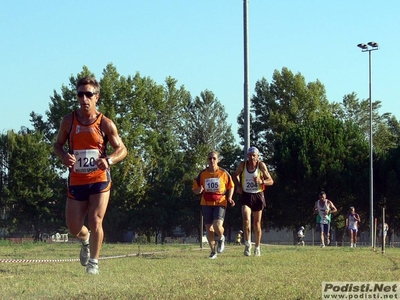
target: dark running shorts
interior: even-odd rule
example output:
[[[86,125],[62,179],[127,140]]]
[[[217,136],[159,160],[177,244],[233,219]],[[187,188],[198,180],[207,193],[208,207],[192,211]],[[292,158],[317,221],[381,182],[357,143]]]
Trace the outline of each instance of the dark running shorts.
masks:
[[[107,181],[109,182],[102,182],[83,185],[69,186],[68,189],[68,198],[80,201],[85,201],[89,200],[89,196],[109,191],[111,188],[111,181]]]
[[[330,223],[326,224],[322,224],[322,223],[318,224],[319,226],[319,230],[316,231],[320,231],[322,232],[326,235],[328,235],[330,230]]]
[[[266,206],[265,198],[264,196],[264,192],[254,193],[249,193],[243,192],[242,197],[242,205],[246,205],[247,206],[253,211],[259,211],[263,210]]]
[[[204,206],[203,204],[202,209],[202,213],[204,220],[204,224],[212,224],[214,220],[218,220],[218,219],[223,221],[225,216],[226,208],[223,206]]]

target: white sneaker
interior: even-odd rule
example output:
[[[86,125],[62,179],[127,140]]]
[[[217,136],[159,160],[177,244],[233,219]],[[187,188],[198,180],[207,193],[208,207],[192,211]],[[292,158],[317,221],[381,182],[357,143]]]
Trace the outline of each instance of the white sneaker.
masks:
[[[319,247],[324,248],[325,246],[325,244],[321,244],[321,246]]]
[[[217,254],[215,252],[211,252],[210,257],[209,255],[209,259],[216,259],[217,258]]]
[[[225,236],[223,234],[222,237],[221,237],[219,241],[218,239],[217,253],[222,253],[224,250],[225,246],[224,244],[225,240]]]
[[[80,253],[80,262],[82,266],[86,266],[88,263],[90,256],[90,251],[89,242],[88,244],[84,244],[83,241],[82,241]],[[90,238],[90,233],[89,236]]]
[[[247,244],[246,242],[245,246],[244,255],[247,256],[251,256],[251,244]]]
[[[98,265],[97,263],[94,263],[90,261],[87,264],[86,269],[86,273],[95,275],[98,274],[99,274],[99,270]]]
[[[254,254],[256,256],[261,256],[260,249],[259,245],[258,247],[255,247]]]

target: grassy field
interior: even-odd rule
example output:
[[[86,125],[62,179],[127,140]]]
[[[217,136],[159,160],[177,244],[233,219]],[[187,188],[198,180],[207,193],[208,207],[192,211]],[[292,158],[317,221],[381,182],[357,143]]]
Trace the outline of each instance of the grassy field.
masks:
[[[36,243],[12,244],[1,240],[0,245],[0,299],[247,299],[321,299],[321,281],[400,281],[400,248],[387,248],[385,254],[374,252],[368,247],[351,248],[347,247],[327,247],[322,249],[316,246],[284,246],[262,245],[260,257],[244,257],[243,246],[227,245],[225,251],[214,260],[208,259],[209,251],[208,246],[201,250],[197,244],[177,245],[104,244],[99,265],[101,274],[97,275],[88,275],[78,261],[79,251],[79,244],[73,243]]]

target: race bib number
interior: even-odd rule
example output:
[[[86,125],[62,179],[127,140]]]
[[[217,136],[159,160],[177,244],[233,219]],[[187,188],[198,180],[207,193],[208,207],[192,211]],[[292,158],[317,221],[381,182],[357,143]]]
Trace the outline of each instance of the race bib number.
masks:
[[[205,180],[205,192],[219,192],[220,190],[220,185],[219,178],[208,178],[206,179]]]
[[[90,173],[94,171],[98,170],[98,168],[96,164],[96,160],[98,159],[99,155],[99,151],[96,149],[88,149],[86,150],[78,150],[74,151],[74,154],[76,158],[76,161],[74,165],[74,171],[78,173]]]
[[[245,186],[244,191],[247,192],[257,192],[259,190],[259,186],[258,185],[254,180],[253,178],[246,178],[245,182]]]

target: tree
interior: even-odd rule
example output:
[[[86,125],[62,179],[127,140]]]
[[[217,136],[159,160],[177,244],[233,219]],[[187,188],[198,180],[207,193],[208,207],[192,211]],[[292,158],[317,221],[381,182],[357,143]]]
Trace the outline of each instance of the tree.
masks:
[[[63,216],[54,212],[65,202],[59,200],[56,196],[64,186],[61,180],[57,178],[57,173],[49,166],[48,161],[51,155],[51,149],[49,145],[42,142],[43,134],[36,132],[31,132],[25,128],[18,133],[10,131],[2,137],[2,153],[7,153],[3,158],[3,166],[6,167],[3,174],[2,199],[3,199],[2,206],[7,221],[6,225],[10,231],[15,231],[19,230],[30,231],[33,225],[35,229],[44,226],[50,229],[56,229],[62,227],[61,222]],[[30,222],[24,222],[24,220],[30,220]]]
[[[180,125],[181,115],[190,98],[190,94],[183,87],[177,88],[177,81],[169,76],[165,81],[165,86],[160,86],[148,81],[146,97],[143,102],[146,108],[146,121],[144,131],[142,138],[142,146],[144,170],[146,181],[144,187],[145,191],[144,200],[136,210],[135,213],[137,217],[145,215],[150,218],[142,218],[137,224],[140,229],[145,232],[152,232],[156,233],[156,238],[160,233],[163,242],[167,234],[180,225],[180,210],[184,205],[184,200],[180,197],[184,187],[183,179],[184,173],[183,161],[184,157],[184,153],[179,150],[179,145],[180,137],[177,130]]]
[[[120,236],[127,229],[127,225],[130,221],[126,212],[130,210],[134,202],[139,202],[143,192],[142,188],[144,179],[139,156],[137,150],[133,145],[139,145],[142,123],[134,122],[137,117],[137,108],[142,108],[141,102],[136,100],[134,91],[135,83],[142,81],[138,73],[134,78],[120,76],[113,65],[109,63],[103,71],[103,77],[99,80],[101,87],[99,109],[116,123],[122,138],[129,149],[128,155],[123,162],[112,167],[113,188],[109,208],[110,214],[107,214],[104,223],[106,238],[111,239],[115,236]],[[43,131],[46,138],[42,140],[52,145],[59,127],[60,121],[63,117],[78,107],[78,102],[76,98],[76,84],[79,79],[86,76],[95,76],[85,65],[81,72],[75,76],[70,76],[68,86],[62,85],[60,94],[54,91],[48,111],[46,111],[47,121],[44,122],[42,116],[33,112],[31,115],[34,128]],[[61,178],[66,176],[66,169],[52,151],[49,161],[55,171],[57,169]],[[60,199],[65,199],[65,193],[60,193],[56,196]],[[143,107],[139,112],[145,114]]]
[[[227,123],[227,116],[225,109],[211,91],[206,90],[200,93],[200,97],[196,96],[194,100],[189,102],[183,115],[184,119],[182,131],[183,135],[181,140],[181,144],[183,149],[198,153],[199,161],[204,161],[204,158],[208,151],[219,149],[225,141],[233,141],[233,135],[230,127]],[[198,152],[204,145],[205,147],[202,152]]]
[[[332,111],[332,105],[330,105],[327,99],[324,85],[319,81],[306,83],[304,78],[299,72],[295,75],[285,67],[280,72],[275,70],[273,74],[273,79],[270,85],[264,77],[256,83],[255,94],[251,99],[251,144],[257,146],[264,155],[266,160],[270,160],[275,152],[274,147],[274,141],[294,125],[302,124],[307,121],[312,121],[324,116],[330,115]],[[243,138],[243,131],[240,131],[241,135]],[[243,125],[243,120],[239,122]]]
[[[324,189],[335,204],[340,212],[346,212],[350,205],[358,207],[358,211],[367,211],[365,200],[369,192],[365,188],[368,184],[368,144],[358,126],[354,123],[340,121],[332,117],[327,117],[312,121],[308,121],[301,125],[293,126],[275,142],[275,150],[274,162],[277,178],[274,189],[275,192],[271,201],[271,208],[268,215],[278,227],[297,227],[301,225],[313,223],[312,209],[314,202],[317,198],[318,191]]]
[[[120,163],[111,167],[113,184],[109,206],[104,222],[105,237],[109,241],[120,240],[126,231],[134,230],[145,233],[149,236],[155,233],[164,236],[180,225],[188,235],[198,230],[199,207],[198,202],[191,189],[193,179],[204,166],[207,152],[213,150],[219,150],[224,159],[223,163],[226,168],[232,169],[237,162],[239,150],[235,145],[231,129],[226,123],[227,116],[224,108],[214,96],[212,92],[206,90],[193,100],[183,86],[177,87],[177,80],[167,77],[164,85],[157,84],[151,78],[141,77],[138,72],[132,77],[121,76],[112,64],[108,64],[99,78],[101,88],[99,106],[99,110],[115,122],[122,138],[128,149],[128,156]],[[41,134],[41,142],[50,148],[55,139],[61,119],[79,106],[76,100],[76,83],[81,77],[94,75],[85,65],[81,72],[74,76],[70,76],[68,85],[62,85],[60,94],[54,90],[45,121],[42,115],[32,112],[31,119],[34,131]],[[56,181],[65,182],[67,171],[51,150],[47,162],[52,170],[57,174]],[[55,199],[65,199],[65,191],[58,191]]]
[[[396,118],[390,113],[386,113],[380,114],[379,111],[381,108],[381,101],[372,101],[372,122],[374,151],[386,151],[389,149],[397,147],[400,139],[400,125]],[[340,119],[344,121],[351,121],[358,125],[367,138],[369,139],[370,131],[370,105],[368,99],[360,101],[354,92],[344,96],[343,101],[340,106],[336,108],[334,114]]]
[[[399,200],[400,186],[400,145],[396,148],[391,149],[385,153],[380,153],[376,162],[375,161],[374,176],[374,185],[375,189],[374,198],[374,216],[379,219],[381,219],[382,213],[382,207],[386,207],[386,212],[387,222],[390,228],[396,231],[400,229],[400,204]]]
[[[227,116],[225,109],[211,91],[205,90],[187,104],[182,116],[182,125],[180,128],[180,147],[185,154],[184,159],[185,176],[184,174],[185,189],[184,194],[186,198],[185,213],[195,217],[193,220],[185,220],[185,227],[188,233],[197,230],[199,235],[202,235],[203,229],[198,226],[200,223],[200,208],[199,204],[200,200],[198,196],[194,195],[191,188],[194,179],[201,170],[205,168],[207,164],[206,157],[209,152],[215,150],[219,152],[222,158],[220,166],[231,172],[240,159],[241,151],[234,142],[234,137],[231,130],[231,126],[227,124]],[[235,224],[235,222],[226,222],[226,224]]]

